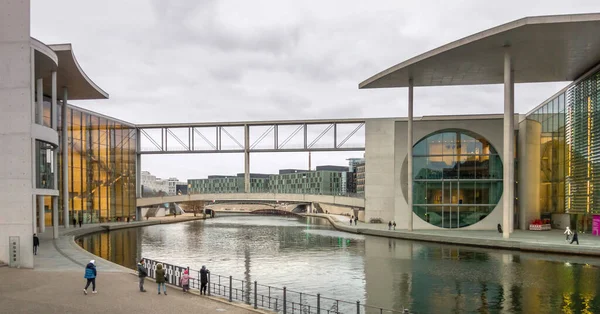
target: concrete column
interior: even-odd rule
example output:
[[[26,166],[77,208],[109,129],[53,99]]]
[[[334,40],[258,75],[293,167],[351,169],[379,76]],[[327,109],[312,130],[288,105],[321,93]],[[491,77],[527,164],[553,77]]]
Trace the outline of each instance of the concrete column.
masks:
[[[51,85],[52,83],[51,98],[51,114],[52,128],[55,130],[59,129],[58,128],[58,120],[57,99],[57,73],[56,71],[52,71],[52,79]],[[55,172],[55,176],[57,176],[58,172]],[[55,185],[55,189],[58,189],[57,185]],[[55,164],[58,159],[55,158]]]
[[[503,238],[509,238],[513,218],[514,206],[513,194],[514,186],[514,160],[513,156],[514,134],[514,106],[513,95],[514,83],[512,71],[511,56],[508,46],[505,51],[504,60],[504,104],[503,153],[503,217],[502,221],[503,233]]]
[[[37,97],[36,106],[35,123],[40,125],[43,124],[43,78],[42,80],[41,78],[36,80],[36,99]]]
[[[70,228],[69,227],[69,173],[68,167],[69,163],[68,130],[67,116],[68,102],[68,91],[67,87],[63,87],[62,110],[61,124],[62,124],[61,144],[62,148],[62,186],[63,210],[63,223],[66,229]]]
[[[135,163],[136,174],[135,179],[136,177],[136,198],[140,198],[142,197],[141,176],[141,153],[140,155],[141,149],[141,134],[140,129],[136,129],[136,165]]]
[[[39,218],[38,225],[39,233],[44,233],[45,231],[45,209],[44,196],[42,195],[37,195],[37,205]]]
[[[244,125],[244,178],[244,192],[246,193],[250,193],[250,152],[249,127],[248,125]]]
[[[408,95],[408,119],[407,142],[407,164],[408,180],[407,185],[408,187],[407,192],[408,214],[408,231],[413,231],[413,80],[409,78]]]
[[[529,224],[532,220],[540,218],[540,177],[539,173],[541,168],[541,145],[540,141],[541,133],[541,125],[538,121],[525,119],[519,125],[519,177],[518,182],[519,194],[519,218],[521,230],[527,230]]]
[[[53,238],[56,239],[59,237],[59,232],[58,227],[59,223],[58,214],[59,211],[58,206],[58,197],[53,195],[52,199],[52,203],[53,221]]]
[[[34,233],[38,233],[38,220],[36,220],[36,216],[38,211],[37,203],[37,195],[33,194],[32,197],[32,217],[33,215],[32,221],[33,231]]]

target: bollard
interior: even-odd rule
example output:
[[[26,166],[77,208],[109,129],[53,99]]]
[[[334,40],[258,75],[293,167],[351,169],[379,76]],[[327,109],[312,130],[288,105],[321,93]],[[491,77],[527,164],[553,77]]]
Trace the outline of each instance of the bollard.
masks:
[[[230,276],[229,279],[229,302],[232,302],[232,276]]]
[[[318,293],[317,296],[317,314],[320,314],[320,293]]]
[[[254,281],[254,309],[257,309],[257,281]]]
[[[356,302],[357,308],[357,314],[360,314],[360,301],[358,301]]]
[[[207,283],[208,287],[207,287],[209,297],[211,294],[211,285],[210,272],[208,272],[207,277],[208,281]]]
[[[286,314],[286,310],[287,306],[286,301],[286,288],[284,285],[283,290],[283,314]]]
[[[197,280],[198,288],[200,292],[201,295],[201,286],[200,281],[201,283],[200,278],[200,272],[197,272]]]

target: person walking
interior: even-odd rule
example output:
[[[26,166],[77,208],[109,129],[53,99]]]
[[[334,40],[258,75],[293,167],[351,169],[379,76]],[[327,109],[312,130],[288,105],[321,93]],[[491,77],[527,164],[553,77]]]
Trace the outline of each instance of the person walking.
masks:
[[[156,282],[158,286],[158,293],[160,296],[161,292],[161,285],[162,285],[164,293],[164,295],[167,295],[166,286],[165,284],[166,280],[165,275],[165,271],[163,268],[162,264],[158,264],[157,267],[155,274],[156,274]]]
[[[92,293],[97,293],[95,280],[97,276],[97,272],[95,264],[95,260],[92,260],[86,265],[84,277],[87,281],[87,282],[84,289],[83,290],[84,294],[87,295],[87,290],[91,282],[92,286]]]
[[[189,291],[189,280],[190,278],[188,269],[185,269],[183,275],[181,279],[181,283],[183,290],[184,293],[188,291]]]
[[[81,229],[82,225],[82,221],[83,221],[82,217],[79,217],[78,223],[79,221],[79,226]]]
[[[393,224],[393,230],[396,230],[396,224],[394,220],[392,226]]]
[[[40,244],[38,236],[35,233],[33,236],[33,249],[34,255],[37,255],[38,248]]]
[[[388,226],[388,230],[391,230],[392,224],[391,220],[390,222],[389,220]]]
[[[200,271],[200,276],[201,286],[200,293],[206,295],[206,291],[208,282],[209,270],[203,265]]]
[[[355,216],[354,221],[355,227],[357,225],[358,217],[356,217]]]
[[[144,259],[141,259],[137,265],[139,281],[139,286],[140,292],[146,292],[146,290],[144,288],[144,281],[148,274],[147,275],[147,270],[145,266],[144,265]]]
[[[570,228],[571,227],[567,226],[565,231],[564,233],[566,236],[566,241],[568,242],[570,239],[570,237],[573,233]]]
[[[573,233],[573,237],[570,243],[570,244],[574,244],[572,243],[574,242],[578,243],[576,244],[579,245],[578,236],[577,230],[574,230]]]

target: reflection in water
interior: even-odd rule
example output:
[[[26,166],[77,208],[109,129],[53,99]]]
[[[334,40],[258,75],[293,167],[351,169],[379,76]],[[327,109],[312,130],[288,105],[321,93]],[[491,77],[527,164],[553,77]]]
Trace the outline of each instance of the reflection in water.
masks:
[[[327,221],[315,218],[251,217],[227,217],[207,221],[153,226],[91,235],[78,241],[85,249],[95,254],[133,269],[140,256],[198,269],[204,264],[215,274],[228,275],[251,282],[256,279],[261,284],[269,284],[314,294],[318,293],[350,301],[357,300],[372,305],[400,310],[404,305],[418,313],[600,313],[600,308],[597,287],[600,276],[600,259],[491,250],[398,240],[343,233],[332,229]]]

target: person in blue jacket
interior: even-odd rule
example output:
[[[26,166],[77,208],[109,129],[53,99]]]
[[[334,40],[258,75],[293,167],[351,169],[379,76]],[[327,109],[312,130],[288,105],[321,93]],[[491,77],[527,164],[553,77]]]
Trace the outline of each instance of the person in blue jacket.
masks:
[[[87,265],[85,269],[85,273],[84,278],[88,280],[87,281],[85,288],[83,290],[84,294],[87,295],[87,289],[89,286],[91,282],[92,285],[92,293],[97,293],[96,288],[95,280],[97,276],[97,273],[95,264],[95,260],[91,260]]]

